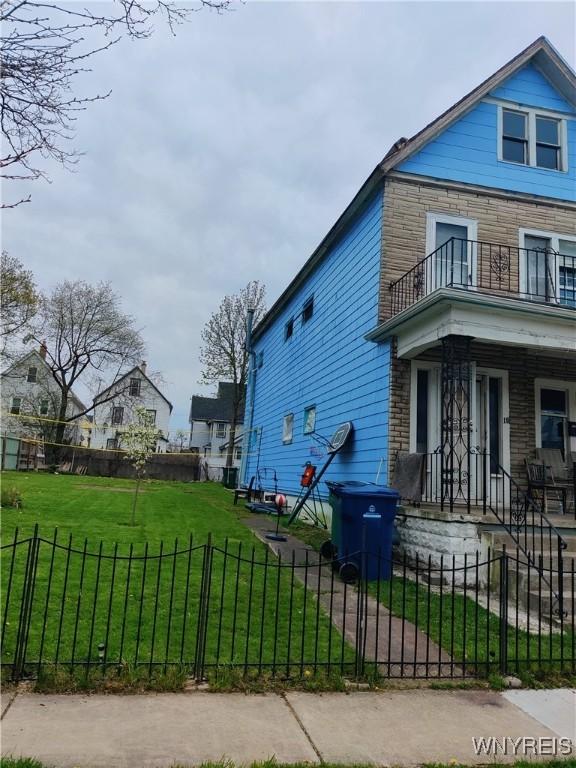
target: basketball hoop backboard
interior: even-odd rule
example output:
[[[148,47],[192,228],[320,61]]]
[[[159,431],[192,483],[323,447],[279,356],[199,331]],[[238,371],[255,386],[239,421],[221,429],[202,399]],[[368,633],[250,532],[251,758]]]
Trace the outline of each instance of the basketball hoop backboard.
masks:
[[[353,426],[352,422],[345,422],[338,427],[335,432],[330,441],[330,444],[328,448],[328,453],[331,454],[337,453],[345,444],[353,430]]]

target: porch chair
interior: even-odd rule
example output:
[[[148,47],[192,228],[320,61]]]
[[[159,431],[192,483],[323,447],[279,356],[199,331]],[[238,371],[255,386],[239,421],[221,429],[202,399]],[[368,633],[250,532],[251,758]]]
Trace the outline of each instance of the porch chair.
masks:
[[[552,449],[536,448],[535,453],[536,457],[549,468],[552,476],[556,492],[561,494],[564,515],[568,510],[567,504],[570,494],[572,497],[572,506],[574,503],[574,480],[573,476],[574,468],[574,457],[569,454],[565,460],[560,449]]]
[[[562,505],[564,511],[566,507],[566,489],[556,483],[552,469],[541,460],[529,459],[525,459],[528,484],[528,494],[534,503],[539,503],[544,514],[548,513],[549,494],[555,495],[558,502]]]

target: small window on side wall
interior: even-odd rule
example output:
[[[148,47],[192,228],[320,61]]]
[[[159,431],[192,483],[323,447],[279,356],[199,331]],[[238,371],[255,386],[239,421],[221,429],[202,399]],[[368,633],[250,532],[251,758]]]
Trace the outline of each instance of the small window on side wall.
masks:
[[[314,310],[314,298],[312,295],[305,303],[303,307],[302,314],[302,323],[306,323],[312,318]]]
[[[293,433],[294,413],[289,413],[284,416],[283,425],[282,441],[284,445],[285,444],[291,443],[293,439]]]
[[[304,421],[303,434],[309,434],[314,433],[315,429],[316,415],[316,406],[309,406],[304,409]]]
[[[285,324],[284,339],[285,341],[292,337],[294,329],[294,319],[290,317],[290,320]]]

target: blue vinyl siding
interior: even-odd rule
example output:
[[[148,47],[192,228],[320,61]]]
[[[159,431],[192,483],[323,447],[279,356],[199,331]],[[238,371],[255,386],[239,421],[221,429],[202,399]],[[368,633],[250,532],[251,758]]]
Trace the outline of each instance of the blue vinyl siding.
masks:
[[[245,482],[256,473],[257,466],[275,468],[280,490],[297,495],[304,464],[309,460],[319,468],[326,458],[325,448],[310,435],[304,435],[304,409],[316,405],[316,433],[329,438],[341,422],[352,420],[355,430],[351,444],[336,457],[324,478],[374,481],[382,457],[381,480],[386,480],[387,460],[390,344],[378,345],[364,340],[364,336],[377,323],[379,274],[382,226],[382,195],[380,191],[349,227],[346,233],[324,258],[303,286],[278,315],[273,323],[255,343],[256,356],[263,351],[263,365],[257,372],[254,402],[253,427],[261,429],[259,458],[254,445],[247,459]],[[293,442],[282,444],[283,416],[294,413]],[[314,316],[303,325],[301,315],[304,302],[314,295]],[[285,324],[294,317],[294,330],[291,338],[284,340]],[[320,491],[326,497],[326,486],[322,481]]]
[[[576,201],[576,111],[552,87],[534,67],[528,65],[491,94],[494,98],[511,99],[526,106],[572,113],[573,118],[567,117],[568,159],[568,169],[564,172],[524,166],[498,160],[498,135],[497,104],[482,102],[398,167],[399,171],[510,191],[572,201]]]

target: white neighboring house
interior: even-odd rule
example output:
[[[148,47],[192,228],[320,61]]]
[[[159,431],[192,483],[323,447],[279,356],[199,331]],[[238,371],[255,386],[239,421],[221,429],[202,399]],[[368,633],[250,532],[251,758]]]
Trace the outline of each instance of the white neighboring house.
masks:
[[[190,439],[189,446],[191,451],[198,452],[203,462],[204,475],[206,479],[220,481],[226,464],[226,458],[229,441],[233,409],[234,384],[230,382],[219,382],[216,397],[192,396],[189,420],[190,426]],[[239,468],[241,459],[244,407],[241,403],[239,421],[236,427],[236,433],[234,442],[233,467]]]
[[[146,363],[142,362],[123,375],[96,396],[95,401],[91,447],[99,449],[122,449],[122,431],[134,420],[136,408],[143,407],[152,415],[159,434],[155,449],[157,453],[165,453],[168,443],[167,439],[172,405],[148,376]],[[98,404],[102,398],[107,398],[106,402]]]
[[[54,431],[60,405],[61,391],[45,359],[46,348],[42,345],[39,351],[33,350],[23,356],[1,374],[1,386],[2,430],[3,434],[16,437],[27,437],[49,441]],[[84,418],[76,422],[71,422],[65,433],[66,442],[78,444],[87,442],[87,435],[83,434]],[[87,409],[72,391],[69,396],[66,414],[67,419],[83,412]]]

